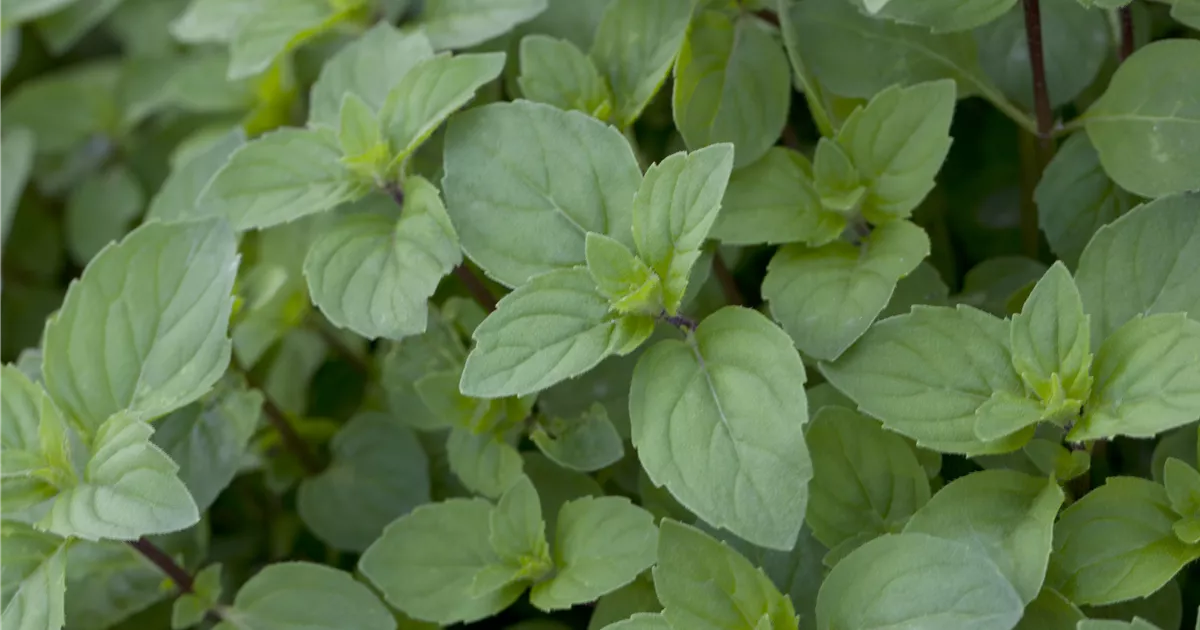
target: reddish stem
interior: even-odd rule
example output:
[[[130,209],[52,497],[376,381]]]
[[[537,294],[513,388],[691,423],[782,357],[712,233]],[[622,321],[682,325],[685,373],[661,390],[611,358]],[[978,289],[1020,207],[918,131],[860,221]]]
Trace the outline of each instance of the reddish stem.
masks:
[[[1118,9],[1121,33],[1121,38],[1119,50],[1119,60],[1123,62],[1126,59],[1134,52],[1135,47],[1134,28],[1134,24],[1131,5],[1127,5]]]
[[[713,257],[712,268],[722,288],[723,293],[728,304],[738,306],[744,305],[744,300],[742,295],[731,272],[719,251],[715,251]]]

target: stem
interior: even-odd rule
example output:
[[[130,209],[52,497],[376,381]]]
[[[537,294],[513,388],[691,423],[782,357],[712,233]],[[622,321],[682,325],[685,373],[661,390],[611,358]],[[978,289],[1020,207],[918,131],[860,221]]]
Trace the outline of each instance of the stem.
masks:
[[[497,306],[496,299],[483,281],[464,263],[455,267],[454,272],[457,277],[465,286],[474,299],[489,312],[495,311]]]
[[[1118,55],[1118,59],[1123,62],[1126,59],[1134,52],[1135,47],[1133,15],[1132,14],[1131,5],[1127,5],[1118,9],[1118,14],[1121,28],[1120,45]]]
[[[285,447],[295,455],[306,472],[311,475],[315,475],[321,472],[323,467],[308,445],[291,424],[285,412],[266,394],[265,390],[260,389],[263,393],[263,411],[269,422],[280,435]]]
[[[1050,103],[1046,77],[1040,11],[1040,0],[1022,0],[1023,4],[1028,50],[1032,74],[1036,124],[1037,143],[1030,168],[1026,169],[1026,177],[1032,181],[1030,188],[1030,202],[1022,204],[1020,221],[1023,250],[1027,256],[1037,259],[1039,251],[1039,224],[1036,204],[1032,203],[1032,190],[1052,156],[1054,147],[1053,132],[1053,114]]]
[[[686,331],[695,331],[698,326],[698,322],[683,315],[667,315],[665,311],[659,314],[659,319]]]
[[[170,578],[180,592],[184,594],[194,593],[194,582],[191,575],[164,551],[160,549],[145,537],[137,539],[126,543],[155,565],[159,570]]]
[[[362,375],[370,375],[371,367],[348,346],[334,333],[315,317],[309,317],[309,327],[320,335],[323,340],[330,346],[337,355]]]
[[[1018,143],[1020,170],[1020,195],[1019,220],[1022,249],[1026,256],[1037,260],[1039,252],[1039,224],[1038,211],[1034,197],[1035,190],[1041,176],[1042,166],[1036,136],[1021,131],[1017,137]]]
[[[720,284],[727,303],[731,305],[740,306],[744,305],[744,299],[731,272],[719,251],[715,251],[712,262],[712,268]]]
[[[789,122],[784,128],[782,132],[782,142],[784,146],[790,149],[798,151],[800,150],[800,142],[794,127]]]

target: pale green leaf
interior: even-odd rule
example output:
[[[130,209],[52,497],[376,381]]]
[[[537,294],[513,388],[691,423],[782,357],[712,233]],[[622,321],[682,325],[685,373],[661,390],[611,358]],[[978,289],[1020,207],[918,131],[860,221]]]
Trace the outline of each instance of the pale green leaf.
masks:
[[[1078,604],[1103,605],[1146,596],[1158,590],[1186,564],[1200,555],[1200,548],[1178,541],[1171,527],[1178,517],[1172,510],[1165,489],[1151,481],[1132,477],[1109,477],[1104,485],[1093,490],[1063,511],[1055,527],[1054,546],[1047,583]]]
[[[777,590],[769,578],[733,549],[694,528],[669,519],[663,519],[659,530],[657,563],[653,571],[656,589],[665,609],[663,615],[673,628],[686,628],[699,630],[758,629],[764,617],[767,621],[766,628],[788,629],[796,627],[796,615],[791,601]]]
[[[823,208],[814,188],[812,166],[801,153],[781,147],[773,147],[756,162],[735,170],[731,174],[718,216],[709,236],[728,244],[741,245],[805,242],[811,245],[821,245],[838,237],[847,224],[842,216]]]
[[[497,498],[522,476],[522,459],[516,448],[500,437],[485,433],[475,434],[464,429],[456,428],[450,434],[447,444],[449,466],[465,487],[474,492],[490,498]]]
[[[850,397],[865,412],[882,420],[886,427],[916,440],[919,445],[943,452],[977,454],[1013,451],[1032,436],[1022,432],[996,442],[984,442],[975,436],[976,411],[997,391],[1022,396],[1024,387],[1012,366],[1007,322],[964,305],[957,308],[914,306],[910,313],[880,321],[834,363],[821,363],[821,370],[833,385]]]
[[[282,129],[257,138],[234,151],[225,165],[214,177],[201,201],[207,211],[225,216],[237,230],[255,229],[273,226],[329,209],[364,196],[369,186],[356,178],[341,163],[341,152],[335,140],[325,133],[298,129]]]
[[[877,17],[887,18],[902,23],[926,27],[937,33],[969,30],[991,22],[1002,15],[1015,4],[1017,0],[972,0],[964,2],[960,0],[886,0],[882,2],[864,1],[868,12]],[[883,6],[876,8],[871,6],[875,4]]]
[[[393,153],[393,163],[397,163],[409,155],[452,113],[467,103],[480,87],[496,78],[504,67],[505,53],[484,53],[486,54],[441,55],[419,62],[406,73],[389,93],[381,111],[381,119]]]
[[[373,108],[360,97],[353,93],[346,93],[342,100],[338,121],[337,140],[343,156],[342,160],[350,170],[366,178],[382,180],[389,152],[383,137],[380,121]]]
[[[616,130],[578,112],[567,112],[545,105],[521,101],[491,105],[459,114],[448,127],[445,143],[445,176],[443,184],[447,207],[466,253],[491,277],[513,288],[544,272],[570,268],[584,263],[585,235],[589,232],[603,233],[629,246],[634,245],[630,231],[632,202],[641,179],[636,160],[626,139]]]
[[[1076,266],[1087,243],[1100,228],[1128,212],[1136,203],[1135,197],[1119,187],[1104,173],[1097,154],[1086,134],[1074,134],[1060,146],[1044,172],[1034,192],[1040,227],[1054,253],[1070,267]]]
[[[502,430],[527,417],[529,409],[516,398],[496,399],[480,399],[463,395],[459,390],[458,384],[461,378],[461,364],[457,369],[438,372],[423,376],[416,383],[416,391],[427,408],[436,415],[444,426],[460,428],[476,434],[490,433]]]
[[[483,398],[495,398],[530,394],[587,371],[609,355],[642,342],[650,330],[631,330],[624,319],[610,317],[608,300],[598,292],[590,274],[582,267],[540,275],[503,298],[496,309],[474,332],[476,345],[467,359],[460,387],[465,395]]]
[[[958,630],[965,627],[980,630],[1006,630],[1014,627],[1022,615],[1024,606],[1019,594],[986,555],[962,543],[918,533],[885,535],[861,546],[839,562],[826,579],[818,596],[816,613],[819,629],[909,627],[924,630]]]
[[[1200,321],[1200,284],[1194,281],[1200,271],[1200,192],[1158,199],[1137,207],[1121,218],[1099,229],[1081,256],[1076,279],[1086,312],[1091,316],[1092,343],[1095,348],[1124,324],[1139,314],[1183,312]]]
[[[1047,410],[1046,405],[1033,398],[1015,394],[1007,391],[997,391],[976,410],[974,430],[977,437],[984,442],[998,441],[1013,435],[1028,435],[1027,429],[1033,427],[1043,419],[1057,419],[1057,414],[1050,418],[1046,418]],[[1077,401],[1066,401],[1066,418],[1072,418],[1077,412]],[[1058,387],[1055,391],[1061,392],[1062,388]],[[1057,397],[1062,398],[1061,393]]]
[[[587,630],[600,630],[620,621],[625,620],[639,613],[658,613],[663,609],[657,597],[650,572],[643,572],[630,583],[599,598],[596,602],[594,611],[588,620]]]
[[[1008,579],[1026,604],[1034,600],[1042,588],[1052,544],[1054,520],[1065,496],[1056,481],[1003,470],[976,472],[958,479],[937,492],[928,503],[915,514],[904,529],[904,533],[922,533],[962,543],[990,559]]]
[[[540,423],[530,434],[530,438],[546,456],[564,468],[586,472],[602,469],[618,462],[624,456],[624,447],[621,437],[610,420],[604,406],[598,402],[577,418],[564,418],[556,417]]]
[[[258,74],[266,70],[278,56],[293,49],[301,43],[330,28],[341,19],[334,4],[325,0],[258,0],[254,9],[237,21],[237,27],[230,43],[231,58],[227,78],[236,79]]]
[[[789,549],[794,545],[807,504],[807,484],[813,473],[803,435],[803,426],[807,419],[803,365],[786,334],[759,313],[739,307],[725,307],[704,320],[686,341],[663,340],[644,353],[634,372],[630,398],[633,441],[643,466],[656,487],[666,486],[679,502],[714,526],[725,528],[753,543],[775,549]]]
[[[672,101],[675,124],[690,149],[697,149],[714,143],[729,142],[735,146],[734,164],[739,167],[747,165],[759,159],[778,139],[786,122],[791,91],[787,58],[781,46],[757,17],[745,16],[733,20],[718,11],[705,11],[693,20],[676,62]]]
[[[634,122],[658,91],[665,80],[685,39],[694,4],[693,0],[614,0],[609,2],[597,30],[590,55],[597,67],[607,80],[615,100],[614,123],[625,129]]]
[[[1130,621],[1140,617],[1162,628],[1182,628],[1183,604],[1180,586],[1181,580],[1170,580],[1164,586],[1148,596],[1100,607],[1084,607],[1084,611],[1088,617],[1095,619],[1106,619]]]
[[[966,273],[960,293],[953,297],[953,302],[970,305],[1000,317],[1006,317],[1018,311],[1020,304],[1018,300],[1016,309],[1012,308],[1015,296],[1029,289],[1045,274],[1048,266],[1042,262],[1021,256],[1010,255],[990,258],[978,264]]]
[[[1077,623],[1085,619],[1085,615],[1068,599],[1053,589],[1043,588],[1036,598],[1026,606],[1025,610],[1020,622],[1013,630],[1076,630]]]
[[[425,0],[420,14],[414,22],[437,50],[466,48],[479,44],[510,31],[517,25],[530,20],[546,9],[548,0]]]
[[[42,39],[53,54],[60,55],[68,51],[121,4],[125,0],[92,0],[83,2],[74,2],[55,12],[38,19],[35,25]]]
[[[1083,416],[1067,436],[1072,441],[1090,440],[1122,435],[1145,437],[1194,421],[1200,414],[1200,322],[1189,319],[1182,313],[1167,313],[1132,319],[1106,339],[1097,351],[1093,371],[1095,382]]]
[[[560,467],[547,457],[536,451],[526,451],[521,454],[525,473],[535,485],[542,505],[542,513],[547,525],[547,532],[556,532],[558,514],[562,506],[569,501],[587,496],[602,497],[605,493],[599,484],[592,476]]]
[[[4,0],[0,7],[0,13],[3,13],[3,21],[5,28],[56,12],[72,4],[78,0]]]
[[[115,166],[87,177],[74,188],[68,198],[65,213],[65,234],[68,251],[75,262],[83,266],[108,244],[121,238],[129,231],[130,224],[142,211],[144,204],[144,193],[131,171],[120,165]]]
[[[116,90],[121,70],[119,62],[107,60],[73,65],[64,70],[39,76],[23,83],[4,98],[2,116],[6,133],[17,127],[24,127],[35,133],[37,154],[63,154],[75,148],[94,134],[115,131],[119,124],[120,116],[117,105]]]
[[[805,522],[819,542],[831,549],[861,534],[873,536],[899,532],[910,517],[930,499],[929,481],[913,450],[899,435],[883,430],[878,422],[849,409],[838,407],[826,407],[817,413],[806,433],[806,439],[813,462],[813,478]]]
[[[180,468],[179,475],[201,512],[208,509],[222,490],[226,488],[240,469],[248,443],[258,425],[263,399],[259,391],[220,387],[215,393],[170,414],[159,422],[152,439]]]
[[[637,613],[627,619],[623,620],[604,626],[601,630],[672,630],[672,628],[664,615],[657,613]]]
[[[177,475],[178,467],[162,450],[149,441],[154,429],[145,423],[121,412],[100,425],[93,438],[91,455],[81,478],[75,485],[63,489],[38,527],[61,535],[93,540],[103,538],[122,540],[133,540],[145,535],[171,532],[187,528],[199,521],[197,505]]]
[[[933,187],[935,177],[948,153],[951,142],[949,131],[955,104],[955,87],[952,81],[940,80],[903,88],[895,87],[887,89],[874,96],[865,108],[854,110],[837,133],[837,141],[857,168],[867,190],[862,206],[863,217],[875,223],[908,217]]]
[[[662,279],[642,260],[618,240],[590,231],[585,238],[585,255],[588,271],[595,282],[598,291],[608,298],[613,309],[622,314],[641,314],[655,316],[664,311]]]
[[[163,111],[197,113],[237,113],[253,107],[256,102],[255,85],[249,80],[230,81],[224,76],[229,57],[222,52],[200,51],[185,55],[170,55],[144,58],[134,57],[126,59],[118,88],[123,124],[133,126],[152,115]]]
[[[1137,618],[1129,622],[1117,620],[1099,620],[1089,619],[1078,622],[1077,630],[1159,630],[1159,627],[1141,618]]]
[[[171,625],[174,630],[182,630],[198,624],[203,621],[208,612],[218,606],[220,597],[222,593],[221,574],[222,565],[217,563],[208,566],[195,575],[193,586],[193,592],[182,594],[174,603],[172,607]]]
[[[1191,78],[1200,73],[1200,40],[1170,39],[1155,42],[1138,49],[1115,73],[1104,94],[1084,114],[1087,132],[1096,148],[1105,171],[1123,188],[1144,197],[1157,197],[1200,188],[1200,105],[1191,96]]]
[[[51,399],[38,384],[32,383],[22,372],[7,364],[2,371],[3,393],[0,400],[3,416],[0,416],[0,435],[3,441],[0,456],[0,509],[11,514],[34,507],[55,496],[60,492],[60,487],[74,482],[79,449],[65,422]]]
[[[227,42],[231,40],[246,19],[258,10],[260,4],[259,0],[191,0],[186,10],[171,23],[170,33],[181,42],[189,44],[208,42]]]
[[[772,315],[785,329],[801,351],[818,359],[831,360],[839,356],[865,333],[880,311],[887,305],[898,280],[907,275],[930,253],[930,241],[924,230],[907,221],[896,221],[878,227],[858,246],[840,241],[814,248],[801,245],[791,245],[781,249],[771,260],[762,287],[763,297],[769,301]]]
[[[914,305],[927,305],[942,306],[949,303],[949,289],[937,268],[928,261],[923,261],[908,275],[898,282],[890,300],[878,317],[884,318],[908,313]]]
[[[1170,458],[1165,462],[1163,483],[1173,510],[1182,517],[1191,517],[1200,515],[1200,472],[1191,466],[1176,458]]]
[[[853,215],[859,212],[867,192],[862,176],[843,148],[830,138],[822,137],[818,142],[814,155],[813,172],[814,185],[822,206],[841,215]]]
[[[416,388],[417,380],[436,373],[450,373],[451,389],[456,391],[458,378],[466,353],[461,340],[454,331],[449,321],[437,309],[430,306],[425,333],[392,344],[382,355],[380,368],[381,380],[391,413],[410,426],[419,430],[432,430],[448,426],[447,419],[442,417],[426,406]]]
[[[126,0],[110,15],[105,24],[106,29],[118,40],[124,53],[131,57],[141,57],[145,58],[168,55],[175,50],[176,40],[169,30],[172,22],[183,10],[187,0],[170,0],[163,2],[156,0]]]
[[[228,366],[231,351],[227,328],[233,300],[231,293],[238,262],[234,234],[223,221],[209,221],[169,225],[154,223],[143,225],[118,244],[99,253],[67,293],[62,309],[48,322],[45,335],[44,383],[58,405],[85,429],[94,430],[111,415],[125,409],[133,418],[152,419],[185,405],[208,391]]]
[[[297,508],[301,519],[320,539],[335,548],[362,552],[375,540],[389,523],[429,500],[429,478],[427,458],[413,431],[389,415],[377,412],[364,412],[354,417],[339,430],[330,443],[331,464],[318,475],[304,479],[300,484],[297,499]]]
[[[539,409],[546,415],[567,417],[578,416],[588,412],[593,402],[598,402],[604,405],[607,415],[622,438],[628,438],[630,434],[628,395],[631,376],[642,348],[624,356],[615,356],[607,358],[590,371],[579,377],[565,381],[538,394]]]
[[[146,219],[170,222],[185,220],[217,213],[205,206],[210,200],[201,201],[201,196],[219,170],[223,167],[233,153],[246,142],[245,133],[238,127],[219,137],[204,149],[182,162],[177,162],[159,189],[151,199],[146,214]]]
[[[32,171],[36,138],[30,130],[19,127],[5,129],[0,145],[0,221],[0,247],[5,242],[17,210],[21,195]]]
[[[325,566],[306,562],[283,562],[270,565],[258,572],[240,588],[232,604],[221,609],[224,621],[216,626],[216,630],[289,630],[296,627],[311,630],[340,630],[350,627],[360,630],[394,630],[397,624],[391,613],[369,588],[345,572]]]
[[[436,188],[421,176],[412,176],[405,183],[405,205],[399,221],[371,213],[344,216],[313,244],[305,260],[304,271],[313,301],[332,322],[369,338],[385,337],[397,339],[424,332],[427,325],[427,301],[433,294],[442,278],[461,262],[461,254],[456,237]]]
[[[521,73],[518,80],[522,95],[529,100],[548,104],[566,110],[574,109],[604,121],[612,111],[612,95],[606,82],[590,58],[569,41],[536,34],[526,36],[521,40],[519,49]]]
[[[489,542],[501,561],[518,569],[517,578],[538,579],[555,566],[550,557],[539,497],[535,488],[527,476],[522,475],[503,492],[489,516]]]
[[[1061,261],[1054,264],[1034,287],[1019,313],[1012,318],[1011,341],[1014,368],[1028,387],[1052,410],[1068,406],[1072,416],[1090,392],[1092,379],[1089,372],[1092,362],[1089,319],[1085,314],[1079,292],[1066,266]]]
[[[65,563],[69,541],[34,530],[17,522],[5,521],[0,528],[0,537],[4,550],[4,567],[2,585],[2,616],[0,622],[8,630],[60,630],[65,624],[65,594],[66,588]]]
[[[357,569],[382,592],[388,603],[414,618],[446,625],[458,622],[470,622],[494,615],[510,605],[525,589],[525,583],[516,583],[479,597],[471,596],[472,584],[478,571],[501,562],[489,541],[489,515],[494,507],[482,499],[452,499],[441,503],[422,506],[392,523],[361,557]]]

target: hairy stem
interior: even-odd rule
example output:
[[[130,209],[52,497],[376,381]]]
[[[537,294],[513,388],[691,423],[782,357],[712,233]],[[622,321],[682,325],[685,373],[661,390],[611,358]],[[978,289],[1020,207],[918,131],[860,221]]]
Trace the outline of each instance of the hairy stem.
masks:
[[[1040,11],[1040,0],[1023,0],[1025,28],[1032,76],[1036,124],[1037,145],[1030,170],[1035,185],[1052,156],[1054,146],[1053,133],[1053,115],[1050,103],[1046,77]],[[1027,256],[1037,259],[1039,252],[1039,225],[1036,205],[1030,202],[1022,204],[1020,221],[1023,250]]]
[[[1120,25],[1121,36],[1118,57],[1120,61],[1124,61],[1133,53],[1135,48],[1134,31],[1134,25],[1131,5],[1127,5],[1118,9],[1118,14]]]
[[[731,305],[740,306],[744,305],[744,299],[729,268],[720,252],[715,251],[712,262],[712,269],[720,284],[727,303]]]

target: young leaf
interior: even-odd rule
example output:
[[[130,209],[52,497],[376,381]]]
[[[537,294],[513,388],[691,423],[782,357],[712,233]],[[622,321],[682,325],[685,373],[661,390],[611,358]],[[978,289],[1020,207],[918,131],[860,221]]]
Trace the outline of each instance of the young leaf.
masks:
[[[332,322],[369,338],[383,337],[397,339],[424,332],[427,325],[427,301],[445,275],[461,262],[461,254],[454,231],[436,188],[421,176],[412,176],[405,183],[405,204],[399,222],[376,214],[359,214],[342,217],[314,242],[305,259],[304,272],[313,301]]]
[[[621,314],[639,314],[656,316],[664,310],[661,279],[642,259],[636,256],[624,245],[615,239],[589,231],[585,240],[585,254],[588,270],[594,281],[599,292],[608,298],[613,309]]]
[[[862,534],[872,537],[900,531],[909,518],[930,499],[929,481],[913,450],[900,436],[882,429],[878,422],[849,409],[838,407],[826,407],[817,413],[805,435],[813,463],[813,477],[805,522],[822,544],[832,549],[855,537],[864,542]]]
[[[437,50],[469,48],[512,30],[517,25],[531,20],[546,9],[548,0],[425,0],[419,18],[414,23],[426,35]]]
[[[48,452],[45,446],[51,446],[60,453],[65,445],[46,444],[47,440],[42,437],[46,432],[64,424],[49,397],[42,389],[13,365],[5,365],[0,371],[0,441],[0,463],[0,504],[6,514],[36,505],[55,495],[58,491],[53,482],[63,475],[72,475],[70,457],[66,458],[67,467],[55,466],[65,458],[57,455],[54,463],[47,460],[54,455]]]
[[[255,10],[247,12],[246,17],[238,22],[238,28],[230,43],[231,59],[227,75],[229,79],[237,79],[258,74],[266,70],[277,57],[334,26],[342,17],[338,12],[335,4],[322,0],[259,0]]]
[[[270,565],[260,571],[242,586],[231,605],[222,608],[223,622],[216,626],[216,630],[234,630],[242,628],[276,628],[299,627],[314,630],[332,630],[350,627],[365,630],[396,630],[395,618],[367,586],[354,580],[350,574],[326,566],[304,562],[283,562]]]
[[[1028,387],[1044,402],[1049,410],[1068,407],[1072,416],[1089,394],[1091,387],[1090,369],[1092,362],[1089,321],[1074,281],[1064,265],[1058,261],[1038,282],[1024,304],[1021,312],[1012,318],[1011,343],[1014,368]]]
[[[1167,459],[1164,468],[1164,478],[1163,483],[1174,512],[1185,518],[1194,518],[1200,514],[1200,473],[1190,465],[1178,459],[1172,457]],[[1197,542],[1193,540],[1184,542]]]
[[[607,84],[592,61],[571,42],[537,34],[525,36],[521,41],[519,51],[521,73],[518,80],[522,95],[529,100],[548,104],[564,110],[577,110],[604,121],[612,112],[612,96]]]
[[[359,38],[340,50],[322,66],[320,75],[310,91],[309,126],[319,125],[332,129],[336,128],[343,95],[353,93],[376,111],[381,110],[390,91],[416,65],[434,55],[430,42],[421,31],[402,34],[386,21],[381,21]]]
[[[913,516],[904,529],[905,533],[922,533],[965,544],[991,560],[1008,579],[1025,604],[1033,601],[1041,590],[1051,550],[1054,520],[1063,501],[1063,493],[1054,479],[1039,478],[1004,470],[977,472],[957,479],[936,493],[930,501]]]
[[[525,589],[525,583],[514,583],[478,597],[472,596],[472,585],[478,571],[501,562],[489,541],[489,516],[494,507],[482,499],[452,499],[441,503],[424,505],[389,525],[381,537],[368,548],[359,561],[358,570],[382,592],[388,603],[414,618],[445,625],[461,622],[466,623],[489,617],[509,606]]]
[[[238,127],[212,141],[208,147],[182,162],[177,161],[161,187],[150,200],[146,213],[146,221],[159,220],[165,222],[175,222],[218,214],[217,210],[208,208],[201,200],[202,195],[218,172],[236,150],[246,143],[245,131]]]
[[[1090,492],[1063,512],[1055,526],[1054,547],[1047,583],[1077,604],[1102,605],[1145,596],[1157,591],[1185,565],[1200,556],[1200,548],[1177,540],[1171,526],[1179,519],[1171,508],[1166,490],[1151,481],[1130,477],[1109,477],[1104,485]]]
[[[1001,572],[984,554],[962,543],[918,533],[885,535],[861,546],[839,562],[825,580],[818,595],[816,612],[819,629],[826,630],[837,628],[918,627],[924,630],[955,630],[965,627],[983,630],[1006,630],[1014,627],[1022,616],[1024,605],[1018,593]]]
[[[355,94],[349,92],[342,100],[337,131],[337,139],[342,155],[342,161],[350,171],[366,180],[382,181],[384,177],[384,169],[389,157],[389,149],[383,138],[380,120],[371,106]]]
[[[446,385],[436,396],[443,397],[441,391],[457,393],[457,384],[461,374],[461,366],[466,357],[466,351],[450,323],[437,309],[429,306],[426,332],[420,335],[405,338],[402,342],[392,343],[382,356],[380,380],[386,394],[388,406],[393,415],[417,430],[426,431],[449,427],[449,419],[425,404],[417,387],[418,381],[440,375]]]
[[[233,300],[231,294],[238,263],[235,236],[223,220],[170,225],[150,223],[138,228],[117,245],[106,247],[88,266],[79,280],[70,287],[61,310],[46,326],[44,374],[46,387],[62,410],[89,433],[116,412],[125,410],[134,419],[153,419],[193,401],[210,389],[227,367],[231,351],[226,331]]]
[[[1188,98],[1190,79],[1200,73],[1200,40],[1174,39],[1151,43],[1141,48],[1119,67],[1104,93],[1084,114],[1087,132],[1096,148],[1106,172],[1123,188],[1144,197],[1159,197],[1200,188],[1200,105]]]
[[[460,386],[464,395],[482,398],[521,396],[539,391],[563,380],[586,372],[610,354],[628,352],[645,340],[651,330],[647,328],[630,327],[633,317],[616,319],[609,315],[609,301],[598,292],[589,273],[582,267],[540,275],[503,298],[496,309],[474,332],[476,345],[467,359]]]
[[[1083,253],[1075,279],[1086,311],[1090,315],[1092,344],[1095,348],[1124,324],[1138,315],[1179,312],[1189,313],[1192,318],[1200,321],[1200,284],[1194,281],[1200,270],[1200,192],[1158,199],[1139,206],[1114,222],[1099,229]]]
[[[21,523],[6,520],[0,526],[0,540],[3,544],[5,559],[2,583],[0,583],[2,614],[0,621],[5,628],[24,630],[59,630],[65,624],[65,593],[66,589],[65,562],[69,542],[57,537],[37,531]]]
[[[632,200],[641,180],[636,160],[626,139],[616,130],[577,112],[567,112],[545,105],[521,101],[491,105],[459,114],[448,126],[445,143],[443,187],[447,208],[466,252],[491,277],[513,288],[544,272],[566,269],[585,263],[584,242],[587,232],[603,233],[630,247],[634,244],[630,232]]]
[[[924,230],[907,221],[896,221],[877,228],[858,246],[839,241],[814,248],[798,245],[783,247],[771,260],[762,287],[763,297],[769,301],[772,315],[785,329],[802,352],[819,359],[834,360],[864,334],[877,315],[887,304],[899,279],[911,272],[930,252],[930,241]]]
[[[498,498],[514,483],[520,479],[522,472],[522,459],[516,448],[500,437],[487,433],[476,434],[465,429],[455,428],[451,432],[446,445],[449,466],[465,487],[474,492],[490,498]]]
[[[705,630],[751,629],[756,630],[796,628],[797,621],[792,602],[779,592],[764,573],[727,545],[717,541],[697,529],[670,519],[663,519],[659,532],[656,565],[653,571],[656,590],[665,608],[663,615],[672,627]]]
[[[1136,203],[1136,198],[1116,185],[1103,171],[1097,154],[1086,134],[1075,134],[1059,147],[1054,157],[1046,168],[1034,192],[1034,198],[1038,208],[1039,225],[1054,253],[1071,268],[1076,266],[1087,243],[1100,228],[1128,212]]]
[[[201,201],[215,213],[226,216],[236,230],[259,229],[285,223],[308,215],[327,210],[362,197],[369,191],[369,185],[350,173],[342,163],[340,149],[330,132],[295,129],[282,129],[263,136],[237,149],[212,181]]]
[[[82,267],[108,244],[118,240],[129,231],[130,223],[142,212],[144,205],[144,195],[134,175],[128,169],[118,165],[87,177],[72,192],[67,201],[65,219],[66,243],[68,251],[75,262]]]
[[[1195,420],[1200,413],[1200,323],[1188,318],[1182,313],[1167,313],[1132,319],[1106,339],[1097,352],[1094,366],[1095,382],[1082,419],[1067,436],[1072,441],[1100,439],[1120,435],[1148,437]]]
[[[692,266],[700,254],[700,248],[717,216],[734,159],[734,150],[730,144],[719,144],[686,154],[676,153],[648,169],[633,201],[632,232],[639,256],[648,263],[663,283],[664,307],[668,314],[676,315],[684,294]]]
[[[672,103],[675,122],[688,147],[694,149],[721,142],[733,143],[735,166],[743,166],[758,160],[777,140],[786,122],[791,90],[787,57],[779,44],[758,18],[745,15],[734,20],[717,11],[706,11],[699,14],[691,24],[676,62]]]
[[[833,385],[853,399],[862,411],[882,420],[886,427],[916,440],[919,445],[943,452],[981,454],[1013,451],[1030,438],[1033,430],[994,442],[982,441],[975,434],[976,412],[996,391],[1022,396],[1024,387],[1012,366],[1008,323],[965,305],[955,308],[915,306],[909,314],[893,317],[876,324],[834,363],[821,363],[821,371]]]
[[[837,141],[857,168],[867,188],[867,193],[862,203],[862,213],[867,220],[876,223],[908,217],[934,186],[934,178],[948,153],[951,142],[949,131],[955,103],[955,87],[952,81],[942,80],[917,84],[907,88],[891,87],[874,96],[866,107],[851,114],[838,132]]]
[[[927,27],[936,33],[970,30],[988,23],[1002,15],[1015,4],[1017,0],[983,0],[965,3],[958,0],[885,0],[879,2],[865,1],[869,14],[890,19],[902,23]]]
[[[489,517],[489,540],[492,548],[504,563],[519,568],[519,578],[538,579],[555,567],[549,555],[549,547],[546,540],[545,525],[537,492],[529,478],[522,475],[503,493]]]
[[[202,569],[195,577],[193,585],[193,592],[182,594],[174,603],[172,607],[171,625],[174,630],[181,630],[199,624],[210,611],[218,606],[220,597],[222,593],[221,574],[222,566],[219,562]]]
[[[35,151],[35,135],[28,129],[17,127],[5,130],[0,145],[0,247],[6,241],[23,190],[32,170]]]
[[[60,493],[38,527],[60,535],[94,540],[99,539],[133,540],[145,535],[177,531],[191,526],[199,520],[198,509],[187,489],[177,476],[178,466],[149,439],[154,430],[148,424],[122,412],[113,416],[97,428],[93,439],[91,456],[80,480]]]
[[[824,209],[814,188],[812,166],[801,153],[781,147],[773,147],[760,159],[731,173],[718,216],[709,236],[728,244],[743,245],[800,242],[818,246],[837,238],[846,227],[846,220],[841,215]]]
[[[549,427],[539,424],[530,435],[530,439],[549,458],[562,467],[583,472],[596,471],[616,463],[624,456],[623,441],[610,420],[604,406],[599,403],[593,403],[591,408],[575,419],[555,418],[549,421]]]
[[[615,100],[615,111],[612,118],[618,127],[627,128],[636,120],[658,91],[668,74],[683,43],[692,14],[694,2],[690,0],[611,0],[597,29],[590,56],[609,83]]]
[[[822,206],[841,215],[852,215],[859,212],[867,190],[857,168],[843,149],[834,141],[827,137],[821,137],[818,142],[814,155],[813,174],[814,186]]]
[[[485,53],[487,54],[440,55],[418,63],[402,77],[389,93],[381,111],[381,117],[393,154],[393,164],[397,164],[412,153],[448,116],[468,102],[479,88],[497,77],[504,67],[505,53]]]
[[[428,461],[414,433],[387,414],[365,411],[354,417],[339,430],[330,445],[332,463],[318,475],[304,479],[300,484],[297,496],[297,508],[301,519],[320,539],[335,548],[361,552],[375,540],[389,523],[429,500]]]
[[[773,549],[789,549],[794,545],[807,503],[807,486],[812,472],[802,428],[807,418],[804,390],[805,368],[786,335],[759,313],[739,307],[725,307],[704,320],[686,341],[663,340],[645,352],[634,371],[630,397],[633,442],[643,466],[656,487],[666,486],[683,505],[714,526],[725,528],[750,542]]]

